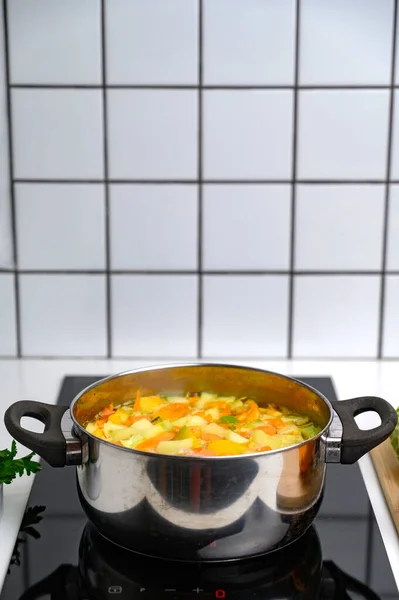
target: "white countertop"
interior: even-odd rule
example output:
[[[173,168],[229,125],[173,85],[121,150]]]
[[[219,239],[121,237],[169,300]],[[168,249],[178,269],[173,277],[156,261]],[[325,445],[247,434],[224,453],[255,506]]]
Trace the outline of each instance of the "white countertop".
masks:
[[[157,361],[119,360],[81,360],[0,360],[0,449],[10,445],[10,437],[3,424],[3,416],[7,407],[16,400],[32,399],[55,404],[62,378],[68,374],[103,375],[116,373],[141,366],[157,364]],[[383,397],[394,406],[399,406],[399,390],[398,386],[399,362],[355,361],[258,361],[234,360],[224,361],[220,359],[216,362],[229,362],[262,368],[290,375],[328,375],[333,378],[339,400],[364,395],[375,395]],[[33,480],[33,477],[24,476],[5,488],[3,517],[0,522],[0,590],[1,590]],[[383,496],[370,457],[366,456],[361,459],[360,466],[377,519],[397,584],[399,589],[399,539]],[[372,415],[362,415],[362,423],[369,427],[375,423]]]

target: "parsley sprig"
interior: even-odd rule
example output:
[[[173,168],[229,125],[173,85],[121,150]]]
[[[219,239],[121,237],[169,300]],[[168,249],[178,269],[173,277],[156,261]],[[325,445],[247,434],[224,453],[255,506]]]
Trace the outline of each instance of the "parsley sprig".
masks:
[[[34,454],[33,452],[24,457],[19,459],[15,458],[17,454],[17,449],[16,442],[12,441],[11,450],[5,449],[0,451],[0,484],[10,484],[18,475],[21,476],[25,473],[28,475],[38,472],[41,468],[40,464],[32,460]]]

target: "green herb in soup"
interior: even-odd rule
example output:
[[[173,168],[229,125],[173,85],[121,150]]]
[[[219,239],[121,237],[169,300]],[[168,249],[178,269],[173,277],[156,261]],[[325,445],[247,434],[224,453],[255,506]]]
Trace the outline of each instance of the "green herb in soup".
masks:
[[[138,390],[135,399],[118,407],[111,405],[104,409],[86,426],[86,430],[95,436],[121,446],[160,454],[198,456],[225,456],[268,451],[288,447],[312,438],[320,432],[321,428],[310,420],[308,416],[297,413],[285,407],[272,404],[260,407],[252,398],[237,398],[233,396],[219,396],[210,393],[192,394],[185,396],[142,396]]]

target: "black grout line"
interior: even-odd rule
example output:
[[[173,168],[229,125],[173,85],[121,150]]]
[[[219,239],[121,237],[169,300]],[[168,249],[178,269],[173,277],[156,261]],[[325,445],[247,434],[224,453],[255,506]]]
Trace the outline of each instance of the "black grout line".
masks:
[[[203,96],[202,92],[203,76],[203,10],[204,12],[203,0],[198,0],[198,82],[199,84],[198,91],[198,160],[197,171],[199,184],[198,189],[198,254],[197,258],[198,278],[197,324],[197,357],[201,358],[202,354],[203,330],[203,253],[202,247],[203,235],[203,188],[202,184],[203,174]]]
[[[245,356],[239,355],[235,356],[216,356],[208,355],[204,356],[200,359],[194,356],[162,356],[140,355],[115,355],[111,357],[112,361],[149,361],[149,364],[159,363],[184,362],[218,362],[236,364],[251,362],[260,362],[264,363],[277,362],[287,363],[286,356],[273,356],[261,355],[255,356],[251,355]],[[298,362],[320,363],[325,362],[340,363],[344,361],[346,362],[375,363],[377,357],[351,356],[334,357],[326,356],[295,356],[290,360]],[[55,361],[62,360],[71,361],[75,360],[106,361],[111,359],[104,354],[103,356],[98,356],[78,355],[74,356],[54,355],[22,355],[20,359],[28,361]],[[399,359],[399,355],[396,357],[385,357],[380,360],[384,363],[396,363]],[[0,357],[2,361],[7,360],[14,361],[19,360],[17,356],[6,355]]]
[[[361,91],[384,90],[390,90],[392,85],[364,84],[304,84],[300,85],[280,84],[223,84],[217,85],[203,84],[200,82],[197,84],[122,84],[107,84],[105,89],[148,90],[199,90],[218,91],[263,90],[267,91],[280,90],[316,91],[320,90],[333,91],[357,90]],[[78,90],[83,89],[102,90],[103,84],[57,84],[21,83],[19,84],[9,84],[12,89],[62,90]],[[399,88],[399,84],[393,87]]]
[[[396,47],[398,20],[398,2],[394,2],[393,29],[391,68],[391,80],[388,130],[387,149],[386,177],[385,192],[383,236],[381,280],[379,315],[379,322],[378,337],[377,354],[378,358],[382,358],[384,341],[384,327],[385,305],[388,244],[389,210],[390,206],[390,180],[392,164],[394,120],[394,112],[395,96],[394,87],[396,63]]]
[[[83,184],[99,184],[122,185],[197,185],[201,184],[206,185],[291,185],[295,183],[301,185],[386,185],[386,179],[358,180],[298,179],[259,179],[246,180],[242,179],[237,180],[231,179],[165,179],[116,179],[110,178],[98,179],[53,179],[39,178],[35,179],[29,178],[13,178],[13,183],[18,184],[72,184],[76,185]],[[398,184],[399,180],[392,179],[389,183]]]
[[[349,270],[321,271],[303,270],[294,270],[293,272],[294,276],[356,276],[378,276],[381,274],[379,270],[353,271]]]
[[[108,114],[106,82],[107,82],[106,67],[106,12],[105,0],[101,0],[101,47],[102,69],[102,88],[103,110],[103,163],[105,186],[104,190],[105,208],[105,240],[106,262],[106,325],[107,347],[107,356],[112,357],[112,336],[111,313],[111,288],[110,265],[110,215],[109,186],[108,182],[109,174],[108,147]]]
[[[105,184],[105,179],[50,179],[39,178],[35,179],[29,178],[14,178],[13,182],[20,185],[27,184],[54,184],[58,185],[63,184],[84,185],[87,184]]]
[[[296,183],[300,185],[381,185],[385,184],[386,180],[384,179],[378,179],[366,180],[368,179],[358,180],[351,179],[345,180],[338,180],[330,179],[332,180],[324,179],[297,179]]]
[[[296,198],[297,158],[298,128],[298,105],[299,97],[298,93],[300,38],[300,0],[296,0],[296,16],[295,39],[295,60],[294,83],[295,84],[293,98],[293,122],[292,126],[293,130],[292,149],[292,173],[291,196],[291,220],[290,225],[291,229],[290,242],[290,263],[288,315],[287,340],[287,354],[288,358],[292,358],[293,348],[294,314],[294,304],[295,300],[294,296],[295,288],[294,273],[295,259],[295,244],[296,222]]]
[[[17,356],[21,358],[21,327],[20,304],[19,282],[18,271],[17,225],[16,218],[16,204],[14,184],[14,156],[13,145],[12,122],[12,104],[10,82],[10,74],[11,68],[10,63],[9,40],[7,0],[3,0],[4,39],[4,57],[7,91],[6,95],[8,130],[7,138],[8,146],[9,176],[10,180],[9,189],[11,204],[11,219],[12,235],[14,274],[15,312],[15,322],[16,344]]]
[[[194,269],[176,270],[166,270],[126,269],[122,270],[118,269],[89,269],[85,270],[69,269],[16,269],[0,268],[0,274],[37,275],[46,275],[50,276],[59,275],[134,275],[198,275],[199,271]],[[323,271],[303,270],[206,270],[201,270],[202,276],[290,276],[291,274],[295,277],[308,276],[324,277],[337,276],[354,276],[358,277],[373,276],[381,276],[381,270],[353,271],[327,270]],[[386,276],[399,276],[399,270],[386,271]]]

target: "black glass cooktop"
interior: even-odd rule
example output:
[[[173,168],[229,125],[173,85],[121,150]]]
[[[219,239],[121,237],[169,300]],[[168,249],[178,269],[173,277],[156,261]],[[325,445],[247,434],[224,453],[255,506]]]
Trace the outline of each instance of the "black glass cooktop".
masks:
[[[315,523],[300,540],[286,549],[260,558],[232,563],[204,564],[171,563],[139,556],[123,550],[104,540],[88,522],[80,506],[75,485],[75,468],[54,469],[44,465],[43,471],[36,477],[0,600],[106,600],[161,600],[215,598],[235,600],[297,599],[324,600],[357,600],[364,598],[371,600],[393,600],[399,597],[387,556],[358,466],[328,465],[324,498],[321,509]],[[65,377],[57,400],[61,404],[69,404],[76,394],[100,377]],[[330,378],[298,377],[318,389],[331,400],[335,399],[334,387]]]

